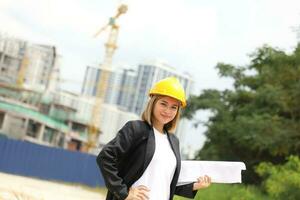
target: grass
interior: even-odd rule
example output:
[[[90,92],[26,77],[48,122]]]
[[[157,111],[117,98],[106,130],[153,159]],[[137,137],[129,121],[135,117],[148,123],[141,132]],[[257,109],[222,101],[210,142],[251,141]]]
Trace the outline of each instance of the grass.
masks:
[[[202,199],[209,200],[270,200],[270,198],[264,194],[257,188],[253,186],[247,186],[239,184],[213,184],[208,188],[199,190],[197,194],[194,199],[197,200],[204,200]],[[175,196],[174,200],[191,200],[183,197]]]

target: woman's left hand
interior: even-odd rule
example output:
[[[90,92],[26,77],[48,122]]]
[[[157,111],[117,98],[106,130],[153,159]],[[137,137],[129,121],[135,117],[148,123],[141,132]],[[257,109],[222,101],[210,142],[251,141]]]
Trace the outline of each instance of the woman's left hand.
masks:
[[[196,180],[198,181],[194,183],[193,186],[193,190],[198,190],[204,188],[209,187],[211,183],[211,178],[209,176],[205,175],[204,177],[200,177]]]

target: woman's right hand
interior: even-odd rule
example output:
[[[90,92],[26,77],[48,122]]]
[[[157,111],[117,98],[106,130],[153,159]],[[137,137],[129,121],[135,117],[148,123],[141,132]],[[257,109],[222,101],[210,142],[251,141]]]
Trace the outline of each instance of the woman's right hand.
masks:
[[[124,200],[148,200],[149,198],[149,196],[148,195],[150,190],[145,186],[143,185],[141,185],[137,187],[132,187],[129,189],[129,193],[126,199]]]

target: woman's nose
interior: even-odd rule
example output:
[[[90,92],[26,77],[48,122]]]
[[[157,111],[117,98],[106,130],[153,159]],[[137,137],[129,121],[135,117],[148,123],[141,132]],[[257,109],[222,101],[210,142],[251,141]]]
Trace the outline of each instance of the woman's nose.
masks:
[[[164,113],[165,112],[168,114],[170,114],[174,112],[173,110],[175,110],[171,107],[165,107],[164,109]]]

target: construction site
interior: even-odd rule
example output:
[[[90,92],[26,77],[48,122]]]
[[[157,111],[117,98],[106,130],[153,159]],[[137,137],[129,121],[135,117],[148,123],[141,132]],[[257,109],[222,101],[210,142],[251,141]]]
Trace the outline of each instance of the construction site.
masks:
[[[92,186],[104,186],[104,182],[93,160],[105,144],[112,139],[123,125],[130,120],[138,119],[147,101],[147,94],[152,84],[167,76],[175,76],[181,81],[188,95],[192,89],[193,81],[190,75],[177,72],[174,68],[163,62],[155,61],[140,63],[137,67],[112,69],[113,56],[117,47],[117,41],[119,30],[117,19],[127,12],[127,6],[123,4],[118,7],[116,13],[108,21],[95,35],[95,37],[106,31],[110,32],[104,45],[105,51],[104,59],[99,66],[87,65],[80,93],[75,93],[62,89],[62,84],[68,81],[61,78],[61,62],[62,56],[58,54],[59,50],[54,46],[34,43],[30,41],[14,37],[7,34],[0,33],[0,138],[2,150],[0,154],[2,158],[19,157],[23,162],[1,159],[0,170],[6,173],[32,177],[77,183]],[[22,195],[28,199],[52,199],[42,194],[38,197],[30,196],[30,192],[16,189],[12,190],[13,185],[0,186],[0,199],[18,199],[18,195]],[[69,177],[76,176],[81,173],[85,175],[78,179],[66,178],[66,174],[60,174],[61,169],[55,169],[58,162],[67,169],[84,161],[89,163],[87,167],[78,164],[76,171],[70,172]],[[177,132],[179,138],[184,125],[183,121]],[[75,156],[71,163],[64,163],[71,155]],[[77,199],[69,198],[62,194],[64,198],[55,197],[55,199]],[[9,174],[2,175],[9,182]],[[85,180],[88,176],[92,177],[89,181]],[[83,198],[87,199],[97,199],[95,198]],[[43,162],[46,166],[41,166]],[[81,168],[86,168],[83,172]]]
[[[5,0],[0,3],[0,200],[80,200],[129,199],[174,200],[199,199],[214,200],[243,199],[247,200],[300,199],[300,105],[300,29],[299,0],[228,1],[119,0],[107,1],[71,1]]]

